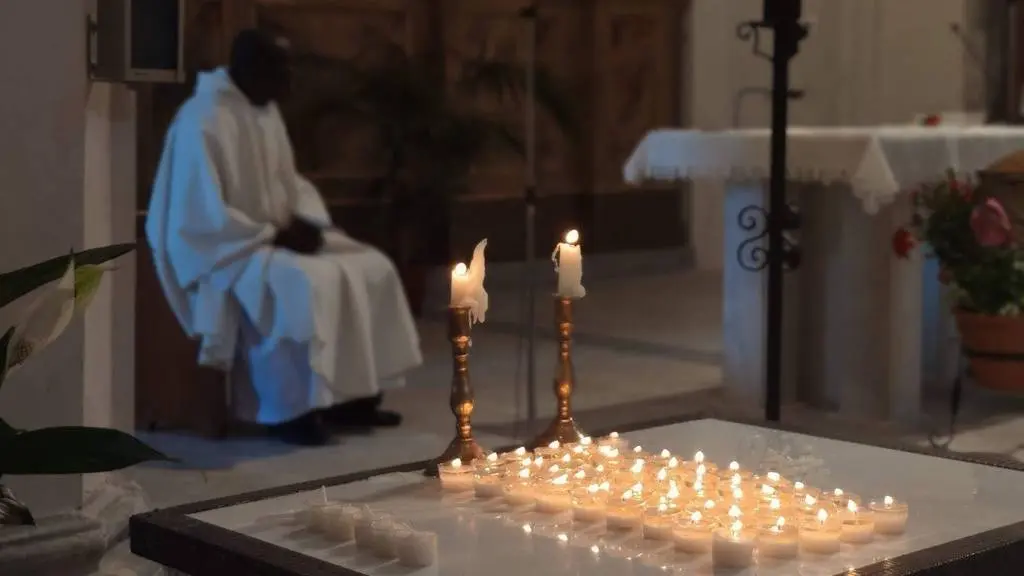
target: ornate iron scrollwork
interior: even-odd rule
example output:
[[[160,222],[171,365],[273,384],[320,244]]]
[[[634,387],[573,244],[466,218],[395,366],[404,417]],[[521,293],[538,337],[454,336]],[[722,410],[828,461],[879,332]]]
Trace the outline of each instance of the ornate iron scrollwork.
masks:
[[[763,245],[768,234],[770,215],[768,211],[759,205],[749,205],[740,210],[737,219],[737,223],[741,229],[751,234],[737,246],[736,256],[738,264],[745,270],[753,272],[759,272],[767,266],[772,254],[769,248]],[[784,234],[781,256],[787,270],[794,270],[799,267],[801,260],[801,249],[797,242],[791,238],[788,234]],[[783,217],[782,228],[786,231],[798,230],[801,225],[801,217],[799,211],[791,205],[787,205],[787,210]]]

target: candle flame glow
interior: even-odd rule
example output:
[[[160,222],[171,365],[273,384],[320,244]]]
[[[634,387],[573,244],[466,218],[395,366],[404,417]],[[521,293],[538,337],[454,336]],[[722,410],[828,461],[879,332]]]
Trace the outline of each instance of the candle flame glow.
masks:
[[[716,504],[714,500],[707,500],[704,505],[704,509],[707,510],[711,510],[715,508]]]
[[[730,527],[731,535],[733,539],[738,539],[743,526],[742,522],[736,520]]]
[[[848,500],[847,505],[847,510],[853,514],[857,514],[858,510],[858,507],[855,501],[852,500]]]
[[[596,555],[600,553],[600,548],[596,545],[592,545],[590,549],[592,553]]]
[[[819,523],[823,525],[827,521],[829,517],[828,512],[824,509],[819,509],[817,516]]]
[[[560,485],[565,485],[568,481],[568,476],[564,474],[552,480],[552,484],[555,485],[562,486]]]
[[[582,445],[578,445],[573,447],[572,452],[577,455],[585,453],[585,449]]]
[[[844,493],[842,489],[836,488],[833,493],[836,498],[843,496]]]
[[[703,482],[699,479],[698,479],[694,482],[693,487],[694,491],[698,493],[702,493],[703,491]]]
[[[778,483],[781,479],[781,475],[779,473],[775,472],[768,472],[767,476],[768,480],[774,483]]]
[[[703,452],[701,451],[697,451],[694,456],[694,460],[697,464],[701,464],[705,461],[705,456]]]
[[[451,467],[454,468],[458,468],[462,466],[462,462],[460,458],[456,458],[451,461]]]
[[[664,502],[660,502],[658,506],[658,511],[663,514],[668,511],[668,506]]]
[[[600,485],[596,484],[591,484],[587,489],[588,493],[592,494],[592,495],[597,493],[601,489]]]
[[[621,499],[623,501],[627,501],[633,499],[634,495],[634,494],[632,490],[627,490],[622,494]]]
[[[619,433],[618,433],[614,431],[609,434],[609,438],[615,440],[617,440],[619,437]]]
[[[696,469],[696,475],[699,477],[703,477],[706,473],[706,468],[704,464],[699,464]]]
[[[660,453],[660,457],[666,459],[671,457],[671,454],[669,450],[665,449],[663,449]]]
[[[579,238],[580,236],[578,231],[574,229],[567,231],[565,237],[565,242],[569,244],[575,244],[579,242]]]
[[[567,463],[571,462],[571,457],[569,454],[565,454],[561,459],[561,460],[563,463]]]
[[[643,470],[645,464],[643,459],[637,459],[629,470],[634,474],[640,474]]]
[[[769,506],[771,510],[779,510],[781,507],[781,503],[779,499],[775,499],[773,498],[770,502]]]
[[[674,500],[680,497],[680,491],[675,481],[670,481],[670,486],[667,495],[668,498]]]
[[[783,528],[785,526],[786,522],[785,518],[780,516],[777,520],[775,526],[779,529]]]
[[[742,516],[742,512],[738,506],[734,505],[730,507],[727,515],[734,519]]]
[[[643,490],[643,485],[640,481],[631,487],[632,492],[641,493]]]
[[[553,474],[554,473],[559,471],[560,467],[556,464],[554,465],[553,465],[548,468],[548,472]]]
[[[667,479],[667,469],[663,468],[658,472],[657,476],[657,480],[659,481],[663,481]]]
[[[606,492],[610,491],[610,483],[606,481],[602,482],[600,486],[601,490],[606,491]]]
[[[526,453],[526,448],[524,447],[518,447],[514,452],[515,455],[519,457],[523,457]]]
[[[528,534],[532,533],[532,526],[528,523],[524,524],[523,523],[522,529],[524,533]]]
[[[733,488],[736,488],[740,486],[742,482],[742,477],[738,474],[734,474],[731,478],[731,484]]]
[[[534,460],[534,464],[538,467],[542,466],[544,462],[544,460],[543,456],[537,456]]]
[[[734,499],[738,500],[743,499],[744,494],[742,490],[737,488],[738,489],[733,490],[732,494]]]
[[[805,489],[805,485],[802,481],[798,481],[794,483],[794,489],[798,491],[804,490]]]
[[[804,501],[805,501],[805,505],[809,507],[814,505],[815,503],[816,505],[817,500],[816,498],[808,494],[807,496],[806,494]]]
[[[523,468],[518,474],[518,476],[523,479],[528,479],[530,476],[530,470],[527,468]]]
[[[468,276],[468,269],[465,263],[460,262],[456,264],[453,270],[453,275],[456,276],[463,277]]]
[[[583,446],[587,446],[591,445],[593,441],[591,437],[587,436],[585,436],[580,439],[579,443]]]
[[[498,459],[498,455],[499,454],[491,452],[493,453],[488,454],[486,458],[488,462],[492,463],[497,461]]]
[[[604,466],[602,465],[598,465],[597,467],[596,465],[595,471],[598,473],[603,473],[604,471]]]
[[[696,511],[691,514],[690,519],[691,523],[694,524],[698,524],[702,521],[702,516],[701,512],[697,511]]]
[[[643,450],[642,446],[638,445],[639,446],[634,447],[633,452],[637,454],[639,454],[643,452]]]
[[[606,456],[613,459],[619,457],[620,453],[618,449],[614,448],[608,449],[605,455]]]
[[[894,499],[890,496],[885,496],[883,500],[883,503],[886,508],[892,507],[894,503]]]
[[[674,456],[669,459],[668,463],[668,467],[673,468],[675,468],[679,466],[679,460],[675,457]]]
[[[562,542],[568,542],[569,539],[567,534],[563,533],[559,533],[557,536],[557,539]]]
[[[574,478],[577,479],[583,479],[586,477],[586,473],[584,470],[580,470],[575,473]]]
[[[740,467],[739,463],[735,461],[731,461],[729,465],[729,470],[734,473],[739,471]]]
[[[766,496],[769,496],[775,493],[775,489],[771,486],[766,484],[762,486],[762,494]]]

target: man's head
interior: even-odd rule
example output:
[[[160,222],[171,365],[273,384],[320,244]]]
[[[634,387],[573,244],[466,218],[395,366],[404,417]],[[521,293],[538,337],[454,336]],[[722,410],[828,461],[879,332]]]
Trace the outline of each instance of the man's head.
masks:
[[[265,106],[286,96],[290,85],[290,73],[287,48],[285,43],[260,30],[250,29],[239,33],[234,40],[230,54],[229,73],[234,83],[245,95],[251,103],[257,106]]]

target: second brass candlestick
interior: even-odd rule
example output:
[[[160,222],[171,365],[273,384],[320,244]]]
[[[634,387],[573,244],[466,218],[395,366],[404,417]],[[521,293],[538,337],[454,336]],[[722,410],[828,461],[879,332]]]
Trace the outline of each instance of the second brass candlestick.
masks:
[[[555,417],[545,430],[531,442],[531,447],[539,447],[548,445],[554,441],[564,444],[578,442],[584,435],[575,422],[572,412],[571,398],[575,384],[572,356],[573,308],[573,299],[555,295],[555,322],[559,347],[558,360],[554,382],[554,392],[557,404]]]
[[[471,416],[474,409],[474,394],[469,375],[468,359],[471,340],[470,307],[453,306],[448,309],[448,333],[452,348],[453,366],[453,373],[450,396],[450,408],[456,420],[456,435],[442,455],[429,464],[424,473],[431,476],[438,475],[438,464],[459,458],[465,464],[483,456],[483,450],[474,439],[472,431]]]

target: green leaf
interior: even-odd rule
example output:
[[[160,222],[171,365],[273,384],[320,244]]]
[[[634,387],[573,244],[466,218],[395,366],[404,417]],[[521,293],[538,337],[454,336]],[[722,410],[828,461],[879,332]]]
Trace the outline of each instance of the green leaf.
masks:
[[[67,271],[68,260],[73,255],[69,254],[47,260],[43,262],[16,270],[0,274],[0,307],[5,306],[44,285],[57,280]],[[95,265],[104,263],[117,258],[135,249],[135,244],[128,243],[90,249],[79,252],[73,254],[77,266]]]
[[[7,367],[8,357],[8,350],[11,345],[12,339],[15,331],[15,327],[10,327],[0,338],[0,386],[2,386],[6,376],[8,365]]]
[[[23,432],[11,437],[0,438],[0,475],[49,475],[95,473],[122,469],[147,461],[174,461],[131,435],[113,429],[82,427],[54,427]]]

